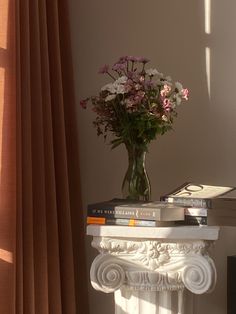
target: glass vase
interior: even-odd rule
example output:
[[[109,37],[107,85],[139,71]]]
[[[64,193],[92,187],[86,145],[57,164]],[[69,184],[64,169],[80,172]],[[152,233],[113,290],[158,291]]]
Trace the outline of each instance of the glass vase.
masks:
[[[141,148],[134,145],[125,145],[128,153],[128,168],[125,175],[122,185],[122,192],[123,198],[132,200],[143,201],[149,201],[151,196],[151,191],[150,182],[146,170],[145,165],[146,149],[141,147]]]

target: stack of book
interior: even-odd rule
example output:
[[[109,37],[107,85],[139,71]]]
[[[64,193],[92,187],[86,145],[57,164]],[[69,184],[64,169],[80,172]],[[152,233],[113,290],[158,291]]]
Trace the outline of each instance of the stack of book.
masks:
[[[185,217],[184,221],[179,224],[192,225],[208,225],[231,226],[236,226],[236,187],[217,186],[213,185],[196,184],[187,182],[180,186],[173,191],[167,194],[163,195],[160,199],[170,204],[185,206]]]
[[[174,225],[176,221],[184,221],[185,213],[185,208],[181,205],[169,204],[166,202],[161,201],[151,202],[140,202],[134,203],[134,202],[122,199],[113,199],[113,200],[97,203],[89,204],[87,208],[87,224],[112,225],[135,226],[151,227],[162,226],[170,226]]]
[[[193,225],[208,225],[231,226],[236,226],[236,187],[210,185],[190,183],[188,182],[178,187],[173,191],[160,197],[160,201],[150,202],[135,202],[122,199],[114,199],[107,201],[91,204],[87,206],[87,224],[112,225],[137,226],[152,227],[160,226]]]

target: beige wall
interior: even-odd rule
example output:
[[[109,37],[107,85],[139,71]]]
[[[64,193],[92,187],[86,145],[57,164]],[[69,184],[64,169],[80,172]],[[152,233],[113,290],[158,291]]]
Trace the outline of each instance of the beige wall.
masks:
[[[147,56],[151,61],[150,66],[156,67],[162,72],[183,83],[190,91],[190,100],[179,108],[179,115],[175,122],[175,130],[159,138],[151,144],[147,158],[147,166],[152,186],[152,199],[158,199],[161,194],[187,181],[236,186],[236,123],[235,91],[236,87],[236,2],[232,0],[212,0],[211,11],[211,29],[205,29],[205,6],[211,0],[181,0],[177,1],[139,0],[70,0],[71,8],[71,19],[75,74],[78,103],[80,99],[97,93],[99,89],[106,81],[104,77],[97,74],[98,67],[106,63],[111,64],[123,55]],[[109,146],[103,142],[103,138],[97,138],[95,130],[92,126],[93,114],[89,111],[82,111],[78,104],[78,117],[80,143],[82,188],[84,209],[87,203],[121,196],[120,191],[121,184],[127,164],[126,153],[123,147],[111,151]],[[231,239],[236,239],[235,229],[224,229],[222,233],[222,237],[215,249],[219,271],[218,287],[212,295],[195,297],[195,313],[209,314],[214,306],[214,314],[226,314],[226,295],[225,268],[226,254],[236,254],[236,246]],[[106,314],[112,313],[112,296],[94,292],[90,291],[91,305],[91,314],[99,313]],[[88,238],[88,265],[95,253],[89,248]],[[210,54],[210,61],[206,68],[206,46]],[[207,78],[210,85],[210,96],[208,89]],[[223,242],[227,240],[228,248]],[[101,307],[98,313],[97,304]]]

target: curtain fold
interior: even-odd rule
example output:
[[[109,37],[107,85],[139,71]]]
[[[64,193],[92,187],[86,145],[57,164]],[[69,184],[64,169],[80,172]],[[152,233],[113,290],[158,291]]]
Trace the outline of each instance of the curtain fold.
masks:
[[[16,108],[16,163],[17,167],[16,188],[16,230],[15,279],[15,307],[14,312],[9,310],[1,313],[34,314],[61,314],[88,313],[88,305],[83,217],[80,190],[79,158],[73,76],[68,9],[66,0],[8,0],[14,4],[16,41],[16,93],[15,98]]]
[[[79,269],[86,269],[86,260],[80,258],[80,252],[78,248],[85,252],[84,232],[83,221],[80,216],[80,212],[76,209],[79,203],[81,208],[82,205],[81,194],[77,192],[81,190],[80,176],[79,169],[79,164],[78,135],[76,115],[76,108],[74,104],[76,103],[75,97],[75,93],[71,91],[73,72],[73,67],[71,55],[71,51],[69,49],[65,49],[62,47],[71,47],[70,36],[66,35],[70,33],[69,12],[67,3],[64,1],[58,1],[59,31],[60,35],[61,66],[62,75],[63,97],[64,101],[67,105],[64,108],[65,128],[66,146],[68,165],[68,181],[70,193],[70,208],[72,208],[71,213],[71,219],[73,246],[73,250],[74,264],[76,264],[74,277],[78,279],[75,282],[75,291],[82,291],[84,288],[84,281],[78,280],[79,276]],[[79,308],[80,304],[84,304],[86,309],[86,297],[81,293],[75,294],[77,307]]]

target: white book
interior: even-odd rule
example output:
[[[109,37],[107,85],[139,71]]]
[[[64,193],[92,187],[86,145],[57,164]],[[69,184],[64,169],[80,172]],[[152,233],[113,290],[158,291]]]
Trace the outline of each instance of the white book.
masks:
[[[188,216],[198,216],[207,217],[207,209],[205,208],[196,208],[192,207],[190,208],[185,208],[185,215]]]

